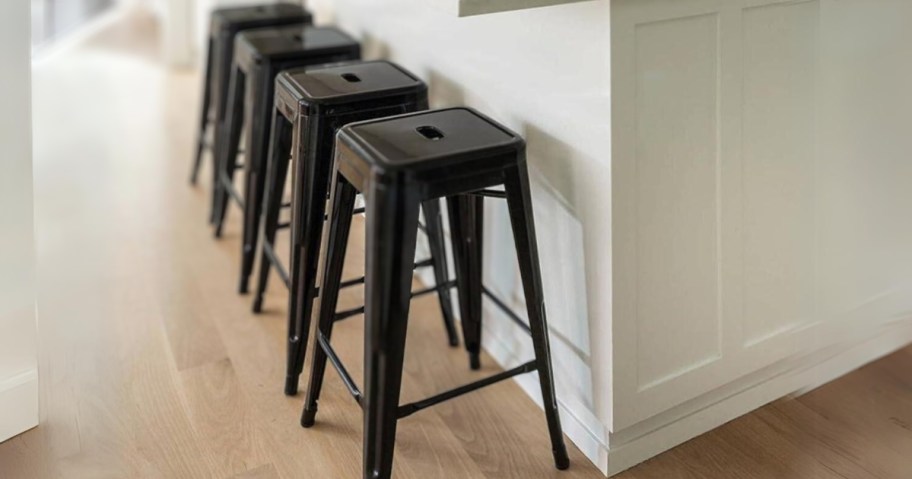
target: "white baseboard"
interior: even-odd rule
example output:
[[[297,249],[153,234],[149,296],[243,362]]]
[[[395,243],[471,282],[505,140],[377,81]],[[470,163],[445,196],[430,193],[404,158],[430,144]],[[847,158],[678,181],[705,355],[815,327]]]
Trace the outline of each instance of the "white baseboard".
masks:
[[[912,341],[912,324],[896,324],[866,338],[860,338],[856,343],[833,345],[798,360],[786,370],[730,395],[720,394],[714,402],[711,398],[708,405],[682,417],[667,420],[662,424],[654,424],[644,433],[631,433],[631,429],[643,429],[635,425],[625,431],[613,432],[609,438],[610,447],[606,462],[599,465],[610,477],[674,447],[780,398],[799,393],[803,393],[836,379],[868,363],[904,347]]]
[[[20,373],[8,378],[0,379],[0,443],[7,440],[38,425],[39,419],[39,387],[37,369],[32,369]]]

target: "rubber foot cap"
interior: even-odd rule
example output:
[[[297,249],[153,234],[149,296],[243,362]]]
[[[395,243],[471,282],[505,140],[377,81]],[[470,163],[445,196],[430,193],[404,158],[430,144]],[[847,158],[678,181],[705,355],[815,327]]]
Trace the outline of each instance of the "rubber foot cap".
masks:
[[[555,465],[558,470],[567,470],[570,466],[570,461],[568,456],[565,450],[560,453],[555,452],[554,456],[555,460]]]
[[[263,297],[261,296],[257,296],[259,297],[256,297],[253,303],[252,310],[254,313],[258,314],[262,312],[263,301]]]
[[[480,357],[480,353],[470,353],[470,368],[473,370],[477,370],[481,369]]]
[[[298,378],[289,376],[290,377],[286,377],[285,388],[285,392],[284,390],[286,396],[296,396],[298,392]]]
[[[315,417],[317,411],[315,407],[314,409],[304,409],[301,420],[301,426],[305,428],[311,428],[315,423]]]

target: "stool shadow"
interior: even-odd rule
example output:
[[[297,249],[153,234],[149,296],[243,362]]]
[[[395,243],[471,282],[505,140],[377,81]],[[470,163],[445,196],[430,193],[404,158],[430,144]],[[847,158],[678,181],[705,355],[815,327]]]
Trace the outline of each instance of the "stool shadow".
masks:
[[[432,69],[428,71],[427,81],[429,92],[429,102],[432,108],[445,108],[449,107],[462,106],[466,104],[466,97],[465,90],[456,82],[435,70]]]
[[[362,52],[362,59],[367,60],[376,60],[389,59],[390,55],[390,49],[389,44],[367,32],[365,32],[361,38]]]

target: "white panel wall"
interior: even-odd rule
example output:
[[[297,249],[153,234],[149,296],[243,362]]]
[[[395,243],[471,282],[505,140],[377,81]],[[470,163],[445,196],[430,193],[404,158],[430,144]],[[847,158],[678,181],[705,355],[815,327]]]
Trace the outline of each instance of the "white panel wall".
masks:
[[[366,58],[386,57],[408,68],[428,82],[433,106],[467,104],[487,113],[522,134],[528,142],[540,253],[542,259],[547,311],[551,325],[559,399],[564,415],[565,430],[590,458],[604,464],[610,404],[609,316],[611,312],[610,206],[609,5],[605,0],[500,14],[458,18],[458,2],[450,0],[310,0],[307,6],[317,14],[317,24],[334,22],[363,41]],[[489,199],[486,224],[485,276],[487,285],[520,312],[523,308],[506,206]],[[486,301],[484,345],[505,366],[512,366],[532,357],[531,343],[525,334]],[[538,395],[536,375],[523,376],[519,383],[534,397]]]
[[[610,462],[612,471],[622,469],[785,394],[835,377],[912,340],[912,224],[907,219],[912,200],[909,126],[912,122],[912,2],[901,0],[615,0],[612,11],[614,262],[614,402]]]
[[[0,442],[38,424],[38,387],[35,300],[35,265],[33,219],[30,89],[30,18],[29,1],[0,2],[0,125]]]

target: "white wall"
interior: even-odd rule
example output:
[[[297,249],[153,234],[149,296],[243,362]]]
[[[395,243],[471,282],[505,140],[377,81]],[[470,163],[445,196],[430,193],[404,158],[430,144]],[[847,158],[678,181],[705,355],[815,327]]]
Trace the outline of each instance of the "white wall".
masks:
[[[35,296],[35,265],[33,219],[30,89],[30,17],[29,2],[23,1],[0,2],[0,114],[0,442],[38,424],[38,389]]]
[[[408,68],[428,82],[433,106],[468,105],[478,108],[522,134],[528,142],[528,156],[532,171],[537,227],[557,379],[558,398],[562,408],[565,432],[592,460],[604,464],[610,413],[610,358],[611,270],[609,5],[606,0],[459,19],[456,0],[312,0],[307,3],[320,24],[335,23],[364,42],[366,58],[388,58]],[[495,200],[488,200],[485,253],[486,284],[519,311],[523,309],[506,206]],[[487,301],[483,344],[506,367],[532,357],[530,340]],[[519,382],[533,397],[537,396],[537,376],[525,375]]]

